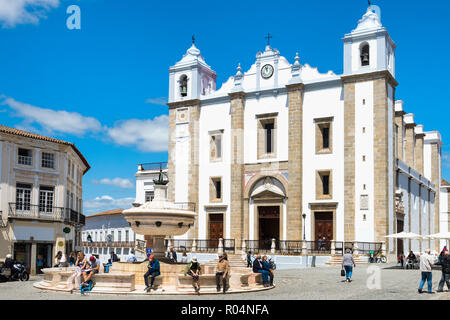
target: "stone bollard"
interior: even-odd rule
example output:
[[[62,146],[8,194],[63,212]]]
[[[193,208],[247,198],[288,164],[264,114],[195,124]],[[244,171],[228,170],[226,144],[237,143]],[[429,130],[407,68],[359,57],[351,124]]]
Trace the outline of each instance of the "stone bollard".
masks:
[[[219,239],[218,250],[218,254],[219,256],[223,254],[224,252],[223,239],[221,238]]]
[[[167,243],[167,252],[169,252],[171,247],[172,247],[172,239],[170,238],[166,239],[168,240]]]
[[[194,239],[192,245],[191,253],[192,252],[196,252],[197,248],[197,244],[196,239]]]
[[[353,244],[352,251],[353,249],[353,254],[355,255],[359,255],[358,246],[356,241],[354,241]]]
[[[273,239],[272,238],[271,250],[271,254],[275,254],[276,250],[276,243],[275,241],[277,240]]]
[[[382,255],[386,256],[386,243],[384,242],[382,242],[381,251],[382,251]]]
[[[247,251],[246,246],[246,240],[242,240],[242,246],[241,250],[243,254],[246,254]]]
[[[302,250],[301,254],[303,255],[307,255],[308,251],[307,253],[307,243],[304,239],[302,242]]]
[[[333,257],[336,253],[336,242],[335,240],[331,240],[331,254]]]

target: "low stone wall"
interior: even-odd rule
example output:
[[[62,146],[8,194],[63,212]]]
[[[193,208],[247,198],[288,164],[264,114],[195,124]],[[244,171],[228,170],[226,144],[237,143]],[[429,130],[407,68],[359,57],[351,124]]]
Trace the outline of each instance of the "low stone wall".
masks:
[[[112,272],[110,273],[99,273],[94,275],[93,279],[95,282],[95,290],[102,291],[127,292],[131,292],[135,290],[135,276],[131,273],[122,273]],[[41,270],[44,274],[44,280],[40,284],[41,287],[63,291],[69,291],[67,284],[68,279],[73,275],[75,268],[47,268]]]
[[[114,262],[110,268],[110,272],[121,273],[130,273],[135,275],[135,281],[136,285],[145,285],[144,279],[144,275],[148,269],[148,261],[140,263]],[[183,273],[186,266],[185,264],[167,264],[160,261],[160,269],[161,275],[155,279],[157,279],[157,284],[161,284],[164,286],[176,287],[177,283],[177,274]]]

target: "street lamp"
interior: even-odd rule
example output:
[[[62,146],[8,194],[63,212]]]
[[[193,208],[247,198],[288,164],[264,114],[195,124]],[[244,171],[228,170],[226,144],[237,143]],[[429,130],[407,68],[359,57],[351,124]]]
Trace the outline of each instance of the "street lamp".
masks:
[[[303,240],[306,240],[305,229],[305,225],[306,213],[304,213],[302,214],[303,220]]]

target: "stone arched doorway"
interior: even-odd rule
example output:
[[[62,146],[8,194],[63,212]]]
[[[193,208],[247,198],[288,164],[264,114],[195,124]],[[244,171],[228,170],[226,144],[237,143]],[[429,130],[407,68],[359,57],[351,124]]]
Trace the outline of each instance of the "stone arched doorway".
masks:
[[[276,177],[267,176],[256,181],[251,187],[249,191],[249,240],[257,241],[259,249],[270,249],[272,239],[280,240],[284,239],[286,231],[285,221],[286,219],[286,191],[284,186]]]

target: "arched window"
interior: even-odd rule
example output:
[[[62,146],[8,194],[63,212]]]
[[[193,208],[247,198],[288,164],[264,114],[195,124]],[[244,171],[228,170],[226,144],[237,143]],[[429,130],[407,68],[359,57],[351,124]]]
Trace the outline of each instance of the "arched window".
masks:
[[[370,44],[364,43],[363,43],[361,47],[361,56],[360,54],[361,60],[361,65],[363,66],[367,66],[370,64],[369,45]]]
[[[182,97],[186,97],[187,95],[187,80],[188,80],[186,75],[182,75],[180,78],[180,93]]]

